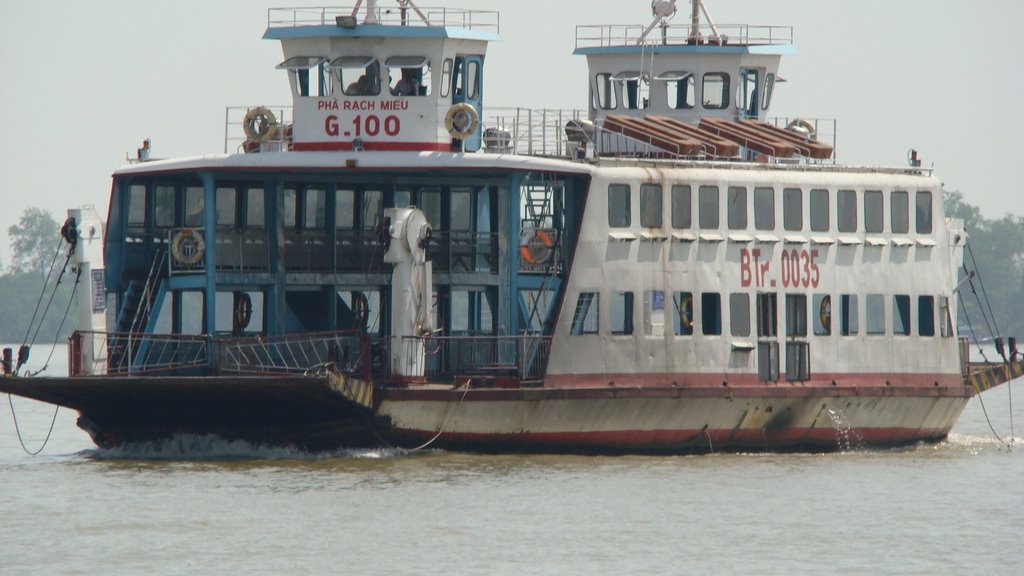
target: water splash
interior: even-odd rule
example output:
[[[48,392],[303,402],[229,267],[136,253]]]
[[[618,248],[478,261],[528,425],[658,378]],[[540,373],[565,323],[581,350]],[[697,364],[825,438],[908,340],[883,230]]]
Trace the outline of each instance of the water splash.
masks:
[[[840,451],[851,451],[862,446],[862,439],[849,422],[842,410],[839,407],[827,408],[827,412],[833,428],[837,433],[836,443]]]
[[[281,460],[320,460],[337,458],[378,459],[406,456],[411,453],[396,449],[343,449],[321,452],[309,452],[293,446],[286,447],[255,444],[240,440],[226,440],[214,435],[179,434],[165,440],[129,443],[108,449],[95,449],[83,451],[81,455],[95,460],[214,461]]]

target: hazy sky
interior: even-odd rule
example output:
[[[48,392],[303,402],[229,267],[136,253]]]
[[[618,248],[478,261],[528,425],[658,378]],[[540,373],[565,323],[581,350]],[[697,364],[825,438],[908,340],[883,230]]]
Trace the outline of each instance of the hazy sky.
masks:
[[[27,206],[43,206],[62,222],[67,208],[92,202],[105,214],[112,173],[148,136],[156,158],[222,152],[226,106],[291,103],[285,73],[273,68],[282,59],[278,42],[262,40],[268,7],[285,5],[283,1],[241,0],[114,1],[0,0],[0,99],[4,133],[0,140],[0,263],[10,264],[7,231]],[[1017,177],[1024,146],[1024,77],[1020,58],[1024,51],[1024,3],[1017,0],[956,1],[952,0],[710,0],[707,4],[716,23],[793,25],[797,55],[784,59],[779,73],[789,81],[776,90],[773,115],[836,118],[840,163],[904,165],[908,148],[918,148],[926,165],[934,165],[947,188],[961,191],[989,217],[1024,213],[1024,191]],[[501,11],[501,42],[490,47],[485,73],[485,105],[584,109],[587,95],[585,58],[572,56],[576,24],[647,24],[651,18],[648,0],[419,0],[419,4]],[[680,20],[685,20],[687,0],[680,0]]]

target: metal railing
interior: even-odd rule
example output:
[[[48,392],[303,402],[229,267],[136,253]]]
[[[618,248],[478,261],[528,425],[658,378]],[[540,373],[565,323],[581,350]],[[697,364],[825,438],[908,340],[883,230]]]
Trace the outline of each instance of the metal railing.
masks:
[[[521,155],[562,156],[570,155],[572,144],[565,135],[566,124],[571,120],[578,121],[587,119],[587,111],[579,109],[534,109],[518,107],[487,107],[484,111],[484,132],[485,148],[489,151]],[[498,131],[488,134],[487,129],[492,129]]]
[[[701,25],[698,30],[701,44],[708,45],[746,46],[755,45],[785,45],[793,43],[793,26],[754,25],[742,24],[715,25],[714,31],[709,25]],[[630,46],[638,46],[647,26],[641,25],[582,25],[576,27],[576,48],[596,48]],[[660,29],[655,29],[643,41],[643,45],[685,45],[691,43],[692,28],[690,24],[668,25],[663,37]]]
[[[522,381],[537,381],[542,379],[546,368],[551,341],[550,336],[448,336],[444,337],[429,337],[422,339],[427,353],[425,372],[428,379],[444,379],[452,377],[469,375],[517,378]],[[402,339],[410,344],[415,338]]]
[[[258,142],[250,141],[246,138],[243,125],[246,116],[250,110],[260,107],[262,105],[246,106],[234,106],[226,107],[225,112],[224,141],[224,153],[265,151],[265,152],[289,150],[291,143],[292,105],[282,105],[262,106],[274,113],[277,129],[276,136],[264,142]]]
[[[70,366],[70,376],[84,376],[101,374],[114,375],[141,375],[180,374],[203,369],[209,365],[208,340],[206,336],[80,331],[75,331],[70,340],[69,350],[72,355]],[[88,363],[80,356],[88,351],[90,355]],[[83,345],[88,338],[92,345]],[[92,369],[86,369],[85,365],[91,365]]]
[[[218,341],[218,372],[271,374],[276,373],[308,373],[319,370],[332,369],[369,378],[373,366],[371,340],[366,334],[356,331],[299,334],[276,337],[265,337],[245,339],[227,339]]]
[[[419,7],[418,11],[426,18],[429,24],[423,21],[412,7],[404,12],[396,7],[385,7],[376,9],[376,17],[380,25],[392,25],[449,27],[489,31],[500,33],[500,14],[496,11],[491,11],[438,7]],[[353,7],[312,7],[308,8],[268,8],[268,28],[326,25],[336,25],[336,17],[341,16],[349,17],[353,15]],[[361,7],[355,15],[361,24],[366,14],[365,8]]]

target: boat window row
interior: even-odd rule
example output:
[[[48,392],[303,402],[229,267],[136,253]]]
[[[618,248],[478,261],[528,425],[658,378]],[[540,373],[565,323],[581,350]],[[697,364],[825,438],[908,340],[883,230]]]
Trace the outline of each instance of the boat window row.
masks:
[[[647,109],[664,101],[667,108],[674,110],[685,110],[697,108],[698,98],[702,108],[708,110],[721,110],[729,108],[731,101],[730,96],[731,76],[725,72],[708,72],[697,78],[691,71],[665,71],[654,76],[636,71],[627,71],[615,73],[599,73],[595,75],[594,84],[595,107],[604,110],[624,109],[629,110]],[[758,109],[767,110],[770,105],[776,79],[775,73],[766,73],[763,87],[759,87],[759,70],[745,70],[740,74],[735,97],[737,106],[749,116],[756,116]],[[698,96],[698,79],[700,91]]]
[[[780,227],[789,233],[802,231],[852,233],[856,232],[905,234],[910,233],[912,220],[916,234],[931,234],[933,230],[933,193],[929,190],[908,191],[904,190],[805,189],[788,186],[779,191],[772,187],[761,187],[702,185],[695,186],[678,184],[669,187],[668,196],[670,226],[675,229],[693,229],[695,212],[697,228],[704,230],[722,229],[722,208],[724,203],[725,227],[730,230],[774,231]],[[665,193],[661,184],[640,184],[639,195],[639,225],[644,228],[663,228]],[[613,228],[630,228],[634,223],[632,216],[633,192],[630,184],[613,183],[608,186],[608,225]],[[781,204],[781,222],[777,221],[777,204]]]
[[[949,301],[947,297],[873,294],[864,295],[864,308],[861,314],[858,294],[839,294],[838,306],[833,305],[833,294],[784,294],[783,328],[785,337],[807,337],[809,332],[816,336],[856,336],[863,332],[870,337],[887,335],[933,337],[938,329],[942,337],[953,337]],[[719,292],[649,291],[643,293],[643,334],[661,336],[671,324],[672,335],[685,336],[696,334],[715,336],[722,335],[728,321],[728,333],[735,337],[775,338],[779,336],[779,295],[775,293],[750,294],[745,292],[728,294],[727,301]],[[636,310],[634,293],[629,291],[609,292],[609,317],[605,330],[612,335],[631,335],[635,333],[634,315]],[[601,329],[599,292],[579,292],[570,331],[574,335],[598,334]],[[834,326],[834,313],[838,320]]]
[[[302,97],[359,96],[376,96],[383,93],[395,96],[409,97],[428,96],[433,94],[434,77],[430,59],[420,55],[399,55],[387,57],[382,60],[370,55],[345,55],[330,60],[322,57],[299,56],[290,58],[279,64],[278,68],[288,70],[295,94]],[[481,69],[480,61],[475,58],[456,57],[443,59],[437,88],[443,98],[453,94],[471,100],[479,98]]]

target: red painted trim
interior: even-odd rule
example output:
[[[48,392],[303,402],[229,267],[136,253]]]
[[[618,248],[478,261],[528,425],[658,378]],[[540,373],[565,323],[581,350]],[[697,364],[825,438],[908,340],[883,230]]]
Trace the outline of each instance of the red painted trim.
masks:
[[[788,382],[783,379],[776,383],[761,382],[755,373],[732,374],[682,373],[643,373],[639,374],[568,374],[546,375],[545,386],[556,388],[587,388],[616,386],[625,387],[633,386],[648,387],[678,387],[682,388],[718,386],[770,388],[809,387],[858,387],[871,386],[894,387],[920,387],[927,386],[950,387],[963,385],[963,377],[958,373],[814,373],[809,381]]]
[[[925,429],[890,427],[880,428],[863,428],[839,431],[829,427],[808,429],[802,428],[787,428],[769,434],[762,429],[674,430],[629,430],[605,432],[574,432],[506,434],[444,433],[439,440],[440,444],[498,449],[520,447],[530,447],[535,450],[563,450],[576,451],[589,448],[594,450],[679,451],[710,452],[721,450],[749,450],[764,451],[803,447],[817,447],[823,449],[844,449],[862,446],[879,446],[902,445],[924,441],[940,441],[948,435],[949,429]],[[404,440],[419,442],[436,436],[436,431],[406,429],[392,431]]]
[[[369,151],[416,151],[451,152],[451,145],[447,143],[425,142],[397,142],[365,141],[362,149]],[[352,142],[329,142],[296,142],[292,144],[293,151],[353,151]]]

